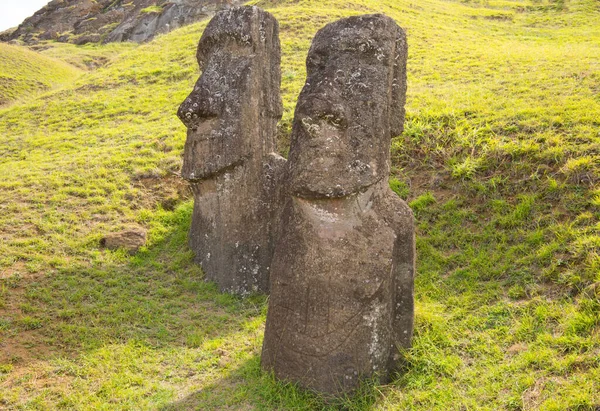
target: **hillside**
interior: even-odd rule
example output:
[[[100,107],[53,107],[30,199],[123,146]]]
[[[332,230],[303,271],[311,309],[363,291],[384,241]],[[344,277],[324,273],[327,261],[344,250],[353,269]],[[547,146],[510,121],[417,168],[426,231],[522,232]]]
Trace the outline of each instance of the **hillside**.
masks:
[[[282,0],[253,2],[275,14],[281,25],[284,114],[280,129],[281,153],[286,153],[295,101],[305,78],[304,60],[313,34],[327,22],[357,13],[385,12],[407,30],[409,44],[407,117],[404,135],[394,138],[392,188],[409,201],[417,220],[416,332],[413,349],[406,353],[405,372],[386,387],[366,385],[360,396],[331,403],[277,382],[260,371],[259,358],[267,301],[262,295],[243,300],[219,293],[204,281],[185,243],[192,205],[178,176],[186,130],[174,114],[199,75],[194,55],[205,21],[184,27],[142,45],[84,47],[49,43],[43,53],[77,62],[93,56],[104,64],[63,88],[0,110],[0,409],[234,409],[597,410],[600,404],[600,11],[596,0],[421,0]],[[100,237],[133,223],[150,229],[148,245],[134,256],[100,248]]]
[[[0,43],[0,106],[21,98],[30,98],[36,94],[71,82],[80,74],[80,70],[64,62],[44,56],[24,48]]]
[[[30,45],[46,40],[83,44],[93,42],[114,42],[127,41],[142,42],[153,38],[156,34],[163,33],[205,18],[224,7],[242,3],[238,0],[179,0],[175,1],[159,0],[53,0],[28,18],[13,31],[0,34],[0,41],[18,40]]]

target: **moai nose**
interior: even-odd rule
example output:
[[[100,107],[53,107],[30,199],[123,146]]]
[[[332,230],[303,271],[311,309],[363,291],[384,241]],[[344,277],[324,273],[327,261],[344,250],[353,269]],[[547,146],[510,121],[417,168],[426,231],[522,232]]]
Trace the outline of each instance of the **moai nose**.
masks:
[[[178,117],[187,128],[194,129],[201,122],[206,119],[210,119],[218,117],[220,110],[221,100],[219,93],[210,91],[201,77],[196,84],[194,90],[182,103],[179,107],[177,114]]]

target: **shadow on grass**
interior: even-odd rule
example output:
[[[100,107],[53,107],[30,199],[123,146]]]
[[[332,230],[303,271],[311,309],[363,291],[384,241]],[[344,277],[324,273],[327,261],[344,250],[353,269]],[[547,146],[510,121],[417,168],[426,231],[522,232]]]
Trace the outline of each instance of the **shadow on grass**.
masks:
[[[202,271],[193,261],[193,255],[187,246],[187,235],[190,224],[192,204],[186,201],[173,211],[158,210],[145,222],[149,227],[149,246],[131,257],[123,251],[112,252],[98,249],[96,240],[82,246],[85,257],[78,256],[69,267],[54,267],[52,274],[30,282],[22,281],[23,293],[10,295],[14,312],[3,313],[1,317],[8,318],[0,332],[0,345],[7,347],[7,354],[0,356],[0,363],[11,363],[13,368],[21,367],[37,359],[69,358],[113,344],[136,342],[155,348],[168,348],[175,347],[198,348],[211,339],[222,338],[241,330],[251,331],[261,326],[266,310],[266,297],[257,295],[244,299],[219,293],[215,285],[204,281]]]
[[[278,382],[271,373],[263,372],[260,367],[260,357],[256,355],[244,362],[238,367],[230,371],[227,377],[218,380],[202,389],[198,390],[182,399],[161,408],[160,411],[196,410],[221,410],[225,409],[246,410],[366,410],[372,409],[380,396],[380,392],[375,384],[366,381],[353,395],[337,399],[328,399],[299,388],[293,384]]]
[[[18,375],[46,373],[48,380],[60,375],[67,381],[79,379],[81,387],[68,395],[55,394],[73,407],[79,401],[100,406],[121,397],[123,406],[160,408],[164,410],[253,409],[319,410],[327,409],[368,410],[382,397],[376,385],[368,381],[352,396],[335,400],[328,400],[292,385],[276,381],[271,374],[261,371],[259,355],[267,305],[267,296],[255,295],[243,299],[219,292],[214,284],[205,282],[201,270],[193,261],[193,255],[187,247],[187,236],[192,210],[192,203],[187,201],[172,211],[156,210],[145,223],[150,227],[149,246],[131,257],[126,252],[98,250],[94,243],[87,244],[84,249],[91,257],[89,261],[68,267],[58,267],[52,275],[26,285],[25,301],[32,316],[41,326],[34,331],[15,328],[4,344],[20,345],[34,355],[11,361],[7,383],[12,390],[26,387]],[[181,392],[190,394],[176,402],[172,402]],[[39,339],[27,341],[33,331]]]

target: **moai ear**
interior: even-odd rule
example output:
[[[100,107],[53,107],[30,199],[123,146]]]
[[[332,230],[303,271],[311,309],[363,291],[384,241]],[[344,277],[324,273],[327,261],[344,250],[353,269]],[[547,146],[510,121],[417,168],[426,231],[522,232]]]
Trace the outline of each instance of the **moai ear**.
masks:
[[[399,136],[403,131],[405,116],[405,108],[407,85],[407,75],[406,70],[408,46],[405,33],[403,29],[396,25],[394,27],[397,32],[396,38],[392,85],[390,107],[390,127],[391,137]]]
[[[276,19],[267,14],[261,14],[260,23],[257,28],[257,41],[265,45],[259,48],[264,54],[263,59],[264,63],[262,69],[262,87],[261,94],[259,98],[262,110],[260,114],[271,121],[264,121],[263,134],[262,139],[264,152],[276,152],[277,148],[277,122],[282,118],[283,112],[283,105],[280,91],[281,83],[281,50],[279,36],[279,25]]]
[[[264,84],[269,88],[265,90],[265,94],[271,97],[264,103],[267,108],[269,116],[280,120],[283,114],[283,105],[280,91],[281,81],[281,50],[279,36],[279,24],[277,20],[273,18],[268,19],[264,16],[260,23],[259,32],[260,41],[265,41],[266,45],[265,49],[267,52],[265,65],[270,65],[269,69],[264,71]]]

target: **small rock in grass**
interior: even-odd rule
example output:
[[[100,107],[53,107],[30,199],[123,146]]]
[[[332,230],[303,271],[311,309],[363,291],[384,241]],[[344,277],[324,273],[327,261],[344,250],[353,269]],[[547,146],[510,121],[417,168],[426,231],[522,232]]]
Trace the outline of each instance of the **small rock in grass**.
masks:
[[[147,235],[146,230],[140,227],[131,227],[119,232],[107,234],[101,239],[100,243],[102,247],[112,250],[115,250],[121,248],[126,250],[132,254],[136,252],[146,243]]]

